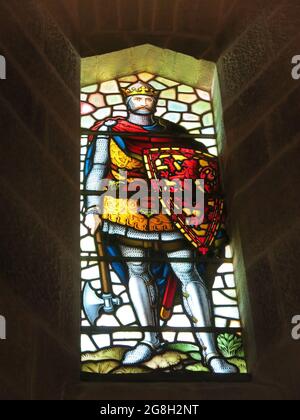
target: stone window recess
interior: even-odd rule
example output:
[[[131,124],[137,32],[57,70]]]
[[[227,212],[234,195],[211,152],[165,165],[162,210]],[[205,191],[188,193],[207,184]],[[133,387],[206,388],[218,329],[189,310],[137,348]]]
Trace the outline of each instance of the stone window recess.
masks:
[[[148,45],[100,56],[82,59],[81,94],[81,156],[81,217],[80,234],[82,291],[88,283],[94,291],[101,291],[101,275],[99,265],[99,256],[97,252],[94,238],[84,224],[84,200],[86,193],[84,179],[84,169],[89,143],[90,130],[97,122],[108,118],[127,117],[127,109],[121,92],[131,84],[140,81],[148,83],[159,93],[156,116],[180,125],[198,142],[204,144],[210,155],[217,156],[222,150],[222,113],[217,73],[215,64]],[[102,259],[108,264],[113,294],[121,299],[121,303],[112,314],[101,311],[94,324],[89,319],[83,307],[82,313],[81,330],[82,372],[90,377],[112,375],[119,373],[126,375],[143,373],[152,374],[158,372],[171,375],[193,374],[201,376],[201,372],[209,372],[197,340],[193,323],[187,313],[178,292],[175,298],[173,311],[170,317],[159,321],[163,338],[169,343],[164,352],[139,365],[131,366],[122,366],[122,358],[125,351],[138,345],[148,327],[141,327],[126,286],[114,270],[117,260],[105,254]],[[223,357],[236,366],[242,375],[247,372],[242,340],[242,328],[239,310],[233,264],[233,251],[228,243],[224,243],[217,255],[204,257],[195,251],[193,257],[198,264],[202,262],[202,270],[211,296],[213,315],[213,326],[208,330],[215,334],[218,350]]]

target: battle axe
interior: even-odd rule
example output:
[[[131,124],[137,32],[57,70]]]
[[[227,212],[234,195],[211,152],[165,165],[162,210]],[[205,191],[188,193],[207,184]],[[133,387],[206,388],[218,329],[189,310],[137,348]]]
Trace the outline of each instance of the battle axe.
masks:
[[[98,258],[99,256],[99,270],[100,274],[101,290],[98,291],[91,286],[89,282],[86,282],[83,291],[83,309],[90,323],[94,326],[101,313],[103,312],[107,314],[112,314],[116,308],[113,307],[122,305],[122,299],[113,295],[111,280],[108,263],[102,259],[105,255],[101,232],[98,229],[95,235],[95,242]]]

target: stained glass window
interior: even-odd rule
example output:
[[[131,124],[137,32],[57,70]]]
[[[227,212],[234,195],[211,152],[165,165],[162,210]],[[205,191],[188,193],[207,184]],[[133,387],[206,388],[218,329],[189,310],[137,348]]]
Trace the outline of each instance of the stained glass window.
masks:
[[[232,250],[225,231],[224,203],[220,186],[214,188],[205,205],[204,221],[192,233],[171,214],[153,215],[147,211],[139,217],[122,213],[119,208],[113,215],[106,206],[98,228],[92,235],[86,220],[87,213],[93,221],[98,218],[96,200],[100,195],[97,185],[105,175],[121,189],[122,180],[116,176],[118,169],[128,170],[130,178],[145,178],[149,184],[150,177],[170,178],[171,173],[183,174],[195,164],[209,183],[213,172],[218,179],[216,128],[211,92],[201,86],[194,87],[148,72],[142,72],[81,87],[81,223],[80,227],[81,239],[82,319],[81,330],[82,371],[84,375],[104,376],[120,374],[152,376],[156,373],[168,375],[215,373],[226,374],[247,373],[242,341],[242,329],[237,299]],[[154,100],[151,124],[147,123],[146,112],[141,114],[146,122],[139,124],[128,115],[134,110],[130,101],[133,96]]]

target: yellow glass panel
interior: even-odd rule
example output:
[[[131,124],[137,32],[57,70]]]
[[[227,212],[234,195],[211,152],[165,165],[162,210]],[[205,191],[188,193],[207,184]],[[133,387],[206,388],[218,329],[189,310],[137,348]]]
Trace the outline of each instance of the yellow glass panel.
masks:
[[[136,75],[132,75],[130,76],[126,76],[118,79],[119,81],[120,82],[124,82],[133,83],[137,81],[138,79]]]
[[[171,89],[164,90],[160,95],[160,98],[171,99],[176,99],[176,92],[175,88],[171,88]]]
[[[164,84],[169,87],[177,86],[180,84],[176,82],[162,77],[158,77],[155,79],[159,82]]]
[[[126,87],[130,86],[131,83],[129,82],[121,82],[120,85],[122,88],[126,88]]]
[[[196,101],[198,99],[196,95],[195,94],[191,94],[181,93],[178,95],[178,99],[183,102],[188,103],[192,103]]]
[[[152,80],[155,76],[153,74],[146,72],[142,72],[137,75],[139,79],[143,81],[144,82],[149,82],[147,81]]]
[[[178,88],[178,92],[183,93],[194,93],[194,89],[192,87],[184,85],[180,85]]]

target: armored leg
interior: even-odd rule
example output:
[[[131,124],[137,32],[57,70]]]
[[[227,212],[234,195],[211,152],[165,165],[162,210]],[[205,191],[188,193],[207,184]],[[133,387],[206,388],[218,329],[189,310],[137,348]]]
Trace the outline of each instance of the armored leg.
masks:
[[[138,319],[141,326],[145,327],[149,326],[159,328],[159,323],[157,301],[158,292],[155,284],[149,273],[149,265],[143,262],[143,258],[145,257],[145,251],[142,249],[125,246],[121,246],[121,252],[124,257],[132,257],[141,258],[141,261],[127,262],[129,273],[129,285],[128,285],[130,297]],[[123,364],[133,364],[140,363],[151,358],[151,357],[161,345],[161,338],[159,333],[154,331],[144,332],[144,339],[135,349],[127,352],[124,357]]]
[[[185,309],[191,320],[194,326],[200,328],[213,326],[213,318],[209,295],[206,287],[196,268],[195,264],[188,262],[181,262],[177,263],[171,263],[172,268],[182,285],[183,301]],[[215,333],[197,332],[196,337],[203,350],[203,354],[206,364],[210,366],[213,371],[217,373],[234,373],[238,370],[233,366],[227,363],[220,355],[216,346]],[[192,252],[189,250],[181,250],[167,254],[169,258],[192,258]]]

